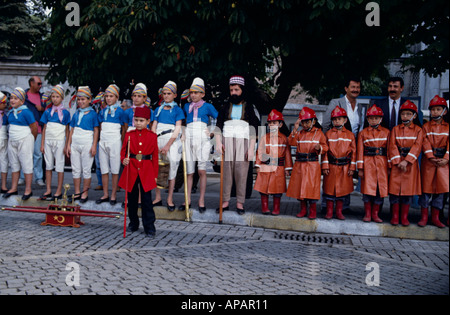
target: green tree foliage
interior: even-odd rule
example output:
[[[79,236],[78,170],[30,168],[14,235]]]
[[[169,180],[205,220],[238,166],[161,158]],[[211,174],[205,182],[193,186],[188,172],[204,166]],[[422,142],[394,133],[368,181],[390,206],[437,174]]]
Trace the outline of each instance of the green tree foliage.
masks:
[[[35,47],[36,42],[42,38],[46,31],[45,24],[39,17],[30,14],[25,1],[0,0],[0,57],[6,57],[11,55],[26,56],[31,56]]]
[[[89,84],[94,90],[115,82],[124,89],[132,80],[146,83],[153,95],[169,79],[177,82],[180,90],[188,88],[194,77],[202,76],[216,96],[226,95],[227,81],[231,74],[245,74],[252,90],[262,86],[277,88],[273,98],[261,98],[255,101],[264,114],[272,108],[282,109],[293,87],[300,83],[304,89],[324,103],[343,92],[344,79],[354,74],[364,79],[387,76],[385,66],[389,59],[396,58],[407,52],[408,45],[423,42],[429,47],[411,59],[415,65],[434,76],[448,69],[448,2],[443,0],[380,0],[381,25],[377,27],[366,26],[366,1],[358,0],[148,0],[112,0],[76,1],[81,7],[81,27],[68,27],[65,23],[67,1],[43,0],[44,5],[54,8],[50,17],[51,33],[39,46],[35,55],[36,61],[49,63],[52,67],[48,78],[55,83],[67,80],[74,86]],[[275,59],[278,67],[274,74],[266,74],[266,67],[272,67]],[[258,84],[253,78],[262,79]]]

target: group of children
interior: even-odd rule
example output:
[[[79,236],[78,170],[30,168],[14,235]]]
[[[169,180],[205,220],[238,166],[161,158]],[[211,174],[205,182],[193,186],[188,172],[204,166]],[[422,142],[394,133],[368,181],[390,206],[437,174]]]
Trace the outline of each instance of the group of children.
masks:
[[[288,137],[279,132],[285,120],[280,112],[273,110],[268,117],[269,132],[260,139],[256,156],[257,176],[254,189],[261,194],[262,214],[280,215],[280,201],[283,193],[300,201],[300,210],[296,217],[317,218],[316,205],[321,196],[321,178],[323,174],[323,196],[326,201],[326,219],[332,219],[334,210],[338,219],[345,220],[342,213],[344,200],[353,190],[353,175],[357,171],[361,182],[365,213],[363,221],[380,223],[379,212],[384,199],[388,195],[392,208],[391,224],[409,226],[408,215],[413,196],[420,196],[419,203],[422,208],[422,216],[418,226],[426,226],[428,219],[428,208],[431,204],[431,223],[439,227],[445,227],[439,220],[439,211],[443,209],[445,196],[449,191],[449,124],[442,119],[448,110],[446,100],[437,95],[430,103],[431,120],[422,127],[417,123],[418,109],[414,103],[407,101],[400,108],[402,123],[391,131],[381,126],[383,111],[374,104],[367,112],[368,127],[359,133],[358,139],[344,126],[348,119],[345,109],[336,106],[331,115],[333,128],[324,134],[314,111],[306,106],[302,109],[291,133]],[[166,161],[170,164],[167,206],[170,211],[174,211],[173,190],[182,150],[181,137],[182,121],[186,120],[186,133],[188,193],[188,203],[196,161],[200,177],[199,211],[205,211],[206,167],[210,150],[210,134],[207,126],[210,118],[217,118],[218,112],[212,105],[204,101],[205,85],[202,79],[196,77],[190,89],[191,102],[183,109],[176,104],[177,85],[171,80],[162,89],[163,102],[154,112],[147,106],[147,87],[138,83],[132,93],[133,107],[123,110],[119,101],[120,88],[113,84],[106,89],[104,95],[105,107],[97,114],[91,105],[93,96],[88,86],[79,87],[76,95],[77,109],[72,118],[62,104],[65,96],[65,90],[59,85],[53,88],[50,95],[51,103],[40,118],[43,125],[41,151],[45,157],[47,190],[40,198],[46,200],[61,198],[64,175],[65,156],[70,157],[75,191],[74,198],[82,203],[87,202],[91,181],[91,169],[98,147],[103,183],[103,195],[96,203],[108,202],[115,205],[118,186],[126,189],[135,203],[137,195],[145,215],[144,227],[148,235],[154,234],[154,207],[162,204],[161,193],[157,186],[158,166]],[[33,149],[37,131],[37,124],[31,112],[25,105],[25,91],[17,87],[10,96],[11,111],[5,115],[6,97],[0,93],[0,166],[3,198],[18,194],[19,171],[23,170],[26,185],[23,201],[32,197],[31,185],[33,170]],[[130,230],[137,230],[137,205],[130,215]],[[59,174],[56,192],[52,195],[51,182],[53,169]],[[133,165],[134,171],[126,171],[119,182],[121,166]],[[12,173],[11,189],[7,189],[8,160]],[[108,185],[110,172],[112,176],[112,192],[110,196]],[[269,211],[269,195],[273,195],[273,210]],[[156,195],[154,200],[146,194],[156,188]],[[291,146],[296,147],[295,160],[291,156]],[[417,159],[423,151],[422,168]],[[131,183],[124,180],[133,172]],[[291,171],[289,186],[285,181]],[[184,210],[185,204],[178,208]]]
[[[262,213],[276,215],[280,213],[280,198],[283,193],[300,201],[300,210],[296,216],[300,218],[307,216],[314,220],[317,216],[316,204],[320,197],[321,174],[323,177],[323,197],[326,201],[326,219],[332,219],[334,210],[337,219],[346,220],[342,213],[345,199],[354,189],[353,176],[357,170],[360,179],[365,213],[363,221],[381,223],[379,212],[385,197],[389,197],[391,208],[391,225],[409,226],[408,213],[414,196],[419,196],[419,204],[421,208],[421,219],[418,225],[422,227],[428,223],[430,205],[432,224],[441,228],[446,226],[438,219],[449,191],[449,124],[443,118],[448,112],[446,99],[436,96],[429,104],[431,119],[422,128],[418,119],[418,108],[412,101],[405,102],[400,109],[401,123],[391,131],[381,126],[383,111],[374,104],[368,111],[366,116],[369,126],[360,132],[357,140],[351,131],[344,126],[348,119],[345,109],[338,106],[331,113],[332,128],[324,134],[314,111],[306,106],[302,109],[291,133],[288,138],[279,131],[284,122],[282,114],[274,109],[268,116],[269,133],[260,138],[256,161],[258,173],[254,189],[260,192],[261,196]],[[296,146],[296,153],[293,165],[289,146]],[[268,197],[273,194],[273,208],[272,213],[268,207]],[[292,172],[288,187],[285,182],[290,170]],[[423,151],[422,164],[420,168],[418,158]]]

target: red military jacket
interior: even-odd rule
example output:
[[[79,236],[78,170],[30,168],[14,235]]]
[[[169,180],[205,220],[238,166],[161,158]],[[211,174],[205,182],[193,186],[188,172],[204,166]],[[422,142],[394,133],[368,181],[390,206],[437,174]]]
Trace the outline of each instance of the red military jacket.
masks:
[[[400,196],[409,196],[420,195],[422,194],[421,185],[421,179],[418,158],[422,150],[423,134],[422,128],[412,123],[411,125],[407,127],[403,124],[395,126],[391,132],[390,136],[388,156],[391,164],[391,172],[389,182],[389,194]],[[402,172],[397,166],[403,160],[409,161],[406,172]],[[403,155],[399,148],[410,148],[409,152],[404,152]]]
[[[157,179],[159,169],[158,156],[157,135],[148,129],[141,130],[134,130],[126,133],[121,152],[121,161],[127,157],[128,142],[130,139],[130,155],[152,155],[152,160],[142,160],[140,161],[136,158],[130,158],[130,162],[129,166],[125,167],[119,182],[119,186],[129,192],[131,192],[136,181],[139,176],[144,191],[147,192],[156,188],[156,177]],[[127,185],[127,176],[128,178],[128,188]]]
[[[352,132],[343,127],[341,131],[335,128],[330,129],[326,134],[328,146],[328,153],[323,155],[322,164],[322,170],[329,170],[329,175],[324,175],[323,180],[323,188],[325,194],[338,197],[342,197],[351,193],[354,189],[352,176],[348,176],[348,171],[356,171],[356,143],[354,135]],[[331,160],[334,158],[349,158],[348,164],[344,165],[336,165],[336,161]]]
[[[435,158],[436,149],[442,150],[444,154],[443,158],[449,160],[449,124],[443,121],[441,123],[437,123],[434,121],[430,121],[425,124],[423,128],[424,135],[423,144],[423,155],[421,168],[422,186],[423,193],[434,194],[449,193],[449,164],[442,167],[437,167],[428,159]]]
[[[256,179],[254,189],[264,194],[281,194],[286,192],[287,188],[285,174],[285,170],[292,170],[293,164],[291,154],[291,148],[288,142],[287,137],[278,131],[276,134],[268,133],[260,139],[256,157],[256,162],[255,166],[259,168],[259,172]]]

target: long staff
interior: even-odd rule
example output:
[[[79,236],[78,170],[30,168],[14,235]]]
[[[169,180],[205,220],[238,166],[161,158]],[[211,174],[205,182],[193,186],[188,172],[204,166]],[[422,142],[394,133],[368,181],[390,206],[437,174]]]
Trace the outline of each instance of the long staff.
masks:
[[[184,169],[183,174],[184,172],[184,184],[185,204],[186,218],[185,220],[186,222],[190,222],[190,213],[188,197],[187,178],[187,172],[186,153],[186,147],[185,143],[186,139],[185,139],[183,140],[182,141],[182,147],[183,165]]]
[[[221,161],[220,174],[220,194],[219,217],[219,224],[221,224],[224,222],[222,221],[223,215],[223,177],[224,159],[224,151],[222,147]]]
[[[127,172],[126,184],[125,199],[124,216],[124,220],[123,237],[126,238],[126,223],[127,219],[128,201],[128,194],[130,171],[130,161],[129,161],[126,172]],[[127,151],[127,155],[128,161],[130,158],[130,137],[128,138]]]

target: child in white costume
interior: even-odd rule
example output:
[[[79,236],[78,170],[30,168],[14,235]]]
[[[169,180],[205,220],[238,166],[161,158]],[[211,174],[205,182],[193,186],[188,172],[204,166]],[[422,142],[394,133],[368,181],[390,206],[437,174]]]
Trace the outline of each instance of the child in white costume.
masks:
[[[160,160],[162,160],[170,163],[169,180],[169,187],[168,191],[167,204],[169,211],[174,211],[176,207],[173,202],[173,192],[175,184],[175,180],[182,153],[182,145],[179,137],[181,130],[182,119],[186,118],[183,111],[174,100],[177,96],[177,86],[173,81],[169,81],[163,88],[163,96],[164,102],[155,111],[155,119],[151,130],[158,135],[158,147],[160,151]],[[160,189],[156,188],[154,205],[161,205],[161,196]]]
[[[59,84],[52,89],[51,94],[52,107],[45,110],[40,120],[44,125],[42,132],[41,151],[43,153],[46,165],[46,191],[40,198],[46,200],[61,199],[62,195],[62,189],[64,178],[64,173],[66,146],[66,141],[68,137],[70,118],[70,113],[64,107],[63,102],[65,94],[63,89]],[[58,174],[58,183],[56,193],[52,196],[51,188],[52,180],[52,175],[53,167]]]
[[[18,184],[21,168],[25,178],[25,191],[22,200],[28,200],[32,195],[32,190],[31,186],[33,177],[33,160],[34,144],[38,131],[38,126],[33,114],[25,104],[26,92],[21,88],[17,88],[11,93],[10,102],[12,109],[8,115],[9,130],[8,151],[8,158],[10,163],[12,175],[12,185],[9,191],[3,195],[3,198],[8,198],[13,195],[18,195]]]
[[[100,127],[100,134],[99,151],[100,167],[102,174],[103,192],[103,196],[95,202],[98,204],[109,201],[111,205],[116,205],[116,195],[118,187],[119,174],[121,164],[120,159],[120,155],[122,144],[122,130],[125,118],[124,112],[119,101],[119,97],[120,89],[114,83],[105,90],[105,99],[107,107],[101,110],[98,116]],[[109,180],[109,173],[112,173],[112,187],[111,198],[109,198],[108,184]]]
[[[187,175],[188,182],[187,187],[189,204],[191,200],[191,193],[195,168],[195,163],[198,162],[198,170],[200,181],[200,196],[198,204],[199,211],[203,213],[206,209],[205,204],[205,195],[207,179],[206,174],[206,166],[209,159],[211,147],[210,139],[210,133],[208,128],[209,118],[217,119],[218,113],[212,104],[204,102],[203,98],[205,95],[205,86],[204,81],[200,78],[195,78],[191,86],[190,91],[191,102],[185,105],[184,110],[186,117],[186,127],[185,131],[186,139],[186,153]],[[179,210],[184,210],[186,206],[181,206]]]
[[[92,98],[92,94],[88,86],[79,88],[77,94],[77,102],[78,108],[73,116],[70,124],[71,128],[67,145],[67,155],[71,157],[72,172],[75,192],[74,200],[80,200],[80,203],[85,203],[88,199],[88,193],[91,183],[91,171],[93,163],[97,150],[97,146],[99,134],[99,126],[97,113],[90,105]],[[83,192],[81,192],[81,176],[83,176]]]

